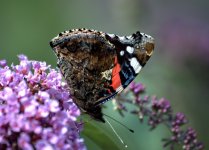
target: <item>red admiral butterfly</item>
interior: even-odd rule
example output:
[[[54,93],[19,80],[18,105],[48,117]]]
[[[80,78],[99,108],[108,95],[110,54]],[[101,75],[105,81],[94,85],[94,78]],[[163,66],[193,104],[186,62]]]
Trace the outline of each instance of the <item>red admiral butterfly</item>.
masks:
[[[154,47],[154,39],[150,36],[138,31],[130,36],[123,36],[121,37],[116,35],[83,28],[84,29],[75,29],[62,32],[56,37],[51,40],[50,45],[53,49],[58,59],[57,63],[69,87],[71,96],[73,100],[80,109],[95,119],[99,121],[105,122],[100,105],[105,102],[111,99],[124,89],[132,82],[153,53]]]

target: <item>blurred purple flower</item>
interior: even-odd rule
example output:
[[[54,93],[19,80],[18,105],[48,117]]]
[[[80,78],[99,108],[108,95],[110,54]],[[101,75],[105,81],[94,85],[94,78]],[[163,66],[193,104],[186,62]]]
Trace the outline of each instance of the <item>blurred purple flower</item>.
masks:
[[[80,111],[69,96],[66,84],[62,82],[62,77],[60,73],[53,69],[44,62],[32,61],[28,60],[26,56],[22,55],[19,55],[20,65],[12,65],[12,68],[8,67],[5,60],[0,60],[0,149],[18,149],[29,150],[36,149],[43,150],[64,149],[82,150],[86,149],[83,139],[78,135],[82,127],[75,119],[80,115]]]
[[[129,87],[131,91],[132,90],[136,95],[144,92],[145,88],[143,84],[139,83],[132,82]]]
[[[208,62],[209,48],[209,42],[208,38],[209,36],[209,32],[208,23],[199,19],[192,19],[189,17],[181,17],[176,18],[171,17],[171,18],[162,22],[163,25],[159,27],[159,31],[161,39],[161,42],[163,42],[164,48],[166,51],[170,49],[169,53],[175,60],[175,64],[177,63],[181,63],[186,60],[184,59],[187,58],[191,58],[195,57],[196,59],[200,58],[201,61],[205,61]]]
[[[177,144],[181,144],[183,149],[188,150],[201,150],[204,148],[202,143],[197,140],[197,134],[195,130],[191,128],[185,130],[181,127],[184,125],[188,122],[184,114],[179,112],[175,114],[174,113],[168,100],[164,98],[158,99],[154,96],[154,97],[145,96],[141,93],[145,93],[145,89],[143,85],[140,83],[131,83],[130,87],[126,91],[125,93],[122,93],[118,95],[114,101],[113,101],[116,109],[119,113],[123,115],[123,111],[127,111],[125,104],[126,103],[134,105],[137,108],[133,110],[132,109],[131,113],[138,116],[138,117],[141,122],[144,120],[144,116],[148,118],[148,124],[151,128],[150,127],[151,130],[155,129],[158,125],[163,124],[167,126],[171,133],[171,137],[163,139],[164,143],[164,147],[165,147],[169,146],[171,150],[173,150],[176,143]]]

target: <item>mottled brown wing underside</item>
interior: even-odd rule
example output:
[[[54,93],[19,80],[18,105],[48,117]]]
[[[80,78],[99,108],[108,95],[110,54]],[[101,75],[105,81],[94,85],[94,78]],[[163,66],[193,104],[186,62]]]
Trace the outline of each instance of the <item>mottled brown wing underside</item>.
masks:
[[[53,48],[58,57],[58,65],[64,77],[68,84],[70,89],[70,93],[73,98],[74,102],[80,107],[85,110],[90,109],[97,100],[110,94],[108,92],[110,87],[111,81],[110,71],[114,66],[114,64],[116,53],[112,44],[106,44],[108,43],[102,33],[95,32],[94,34],[88,32],[88,33],[76,31],[68,34],[60,37],[60,40],[57,40],[57,45]],[[110,76],[110,78],[107,77]]]

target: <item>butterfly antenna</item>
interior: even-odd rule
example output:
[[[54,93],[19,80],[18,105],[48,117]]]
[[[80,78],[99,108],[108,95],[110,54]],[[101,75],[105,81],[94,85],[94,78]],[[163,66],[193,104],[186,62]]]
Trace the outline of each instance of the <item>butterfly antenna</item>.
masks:
[[[105,120],[109,125],[117,137],[126,148],[128,147],[124,142],[122,139],[115,130],[111,124],[107,119],[107,117]]]
[[[134,130],[133,130],[129,128],[125,125],[120,122],[112,117],[103,113],[104,116],[108,117],[118,123],[131,132],[134,133]]]

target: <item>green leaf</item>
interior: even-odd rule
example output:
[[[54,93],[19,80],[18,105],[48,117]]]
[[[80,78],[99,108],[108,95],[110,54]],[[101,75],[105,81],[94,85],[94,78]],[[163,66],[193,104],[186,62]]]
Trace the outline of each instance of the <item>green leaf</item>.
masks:
[[[89,122],[87,123],[86,123],[83,131],[82,132],[82,136],[83,134],[84,138],[89,138],[87,139],[92,141],[90,142],[92,142],[98,147],[102,150],[112,149],[116,150],[120,150],[119,146],[115,143],[113,138],[108,135],[108,132],[105,132],[105,129],[102,129],[96,126],[97,125],[98,125],[97,123],[93,122],[94,123]],[[89,147],[91,145],[87,145],[88,149],[93,149]]]

